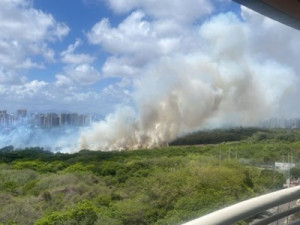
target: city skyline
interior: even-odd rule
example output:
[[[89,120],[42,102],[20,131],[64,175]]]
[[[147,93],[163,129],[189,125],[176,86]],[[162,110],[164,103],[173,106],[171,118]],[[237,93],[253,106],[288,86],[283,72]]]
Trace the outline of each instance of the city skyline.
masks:
[[[14,113],[8,113],[7,110],[0,110],[0,127],[14,127],[22,125],[26,125],[36,127],[44,127],[48,128],[64,126],[89,126],[92,122],[99,121],[99,115],[98,117],[94,115],[90,114],[79,114],[75,112],[68,112],[70,113],[62,112],[49,112],[45,113],[39,112],[31,113],[33,112],[27,112],[27,109],[19,109]]]
[[[5,109],[0,109],[0,127],[6,126],[10,126],[22,124],[35,125],[39,127],[53,127],[65,125],[87,126],[95,122],[105,119],[105,116],[98,114],[80,114],[76,112],[67,112],[63,111],[59,112],[55,111],[39,112],[33,112],[24,108],[22,109],[18,109],[14,112],[10,112]],[[287,118],[279,117],[275,117],[267,119],[261,120],[256,126],[269,129],[270,128],[277,128],[300,129],[300,115],[299,117]]]

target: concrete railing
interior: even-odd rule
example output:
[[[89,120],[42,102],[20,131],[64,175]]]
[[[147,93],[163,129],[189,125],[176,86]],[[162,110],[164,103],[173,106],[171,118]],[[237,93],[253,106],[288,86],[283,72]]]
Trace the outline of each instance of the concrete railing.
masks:
[[[257,214],[272,208],[295,200],[300,198],[300,186],[297,186],[259,196],[236,204],[208,214],[199,218],[183,224],[184,225],[229,225],[250,217]],[[277,214],[271,216],[268,220],[264,222],[263,219],[259,224],[267,224],[294,213],[300,210],[300,207],[297,207],[288,209],[285,213]]]

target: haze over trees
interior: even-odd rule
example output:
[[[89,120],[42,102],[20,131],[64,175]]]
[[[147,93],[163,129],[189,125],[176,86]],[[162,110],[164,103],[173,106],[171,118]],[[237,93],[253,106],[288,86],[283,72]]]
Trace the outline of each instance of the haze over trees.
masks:
[[[295,163],[300,150],[299,131],[278,130],[270,131],[256,130],[250,130],[240,132],[243,140],[236,142],[224,142],[217,144],[182,146],[172,146],[158,149],[115,152],[98,152],[83,150],[75,154],[51,153],[38,148],[31,148],[20,150],[9,147],[0,150],[0,201],[4,204],[0,204],[0,224],[33,224],[37,225],[60,224],[110,224],[114,225],[129,224],[178,224],[231,204],[254,196],[281,188],[285,181],[284,174],[272,170],[272,163],[277,160],[281,161],[289,153],[294,155]],[[236,132],[232,130],[227,133],[219,130],[206,133],[207,137],[215,133],[218,140],[223,140],[221,133],[225,136]],[[296,170],[292,173],[298,174]]]

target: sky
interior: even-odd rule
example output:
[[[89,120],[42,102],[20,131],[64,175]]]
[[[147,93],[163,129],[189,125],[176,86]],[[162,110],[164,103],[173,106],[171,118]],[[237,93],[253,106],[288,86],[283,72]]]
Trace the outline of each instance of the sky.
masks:
[[[194,94],[198,99],[188,98],[192,104],[200,104],[202,108],[208,108],[210,113],[215,106],[229,112],[229,107],[235,112],[232,117],[246,112],[248,107],[233,107],[234,102],[241,105],[240,101],[252,108],[261,107],[264,112],[268,111],[268,116],[300,117],[299,89],[300,63],[300,32],[256,13],[229,0],[69,0],[0,0],[0,109],[6,109],[11,113],[23,107],[30,111],[66,111],[82,113],[97,113],[108,116],[119,108],[124,109],[129,105],[134,110],[141,111],[141,103],[156,99],[166,90],[173,92],[170,87],[162,84],[174,84],[173,79],[178,80],[183,84],[186,79],[195,79],[190,74],[201,73],[201,80],[207,81],[219,97],[211,101],[221,101],[225,86],[218,85],[219,80],[210,74],[212,69],[205,65],[217,65],[221,74],[229,74],[236,70],[234,82],[226,78],[233,93],[237,90],[241,92],[220,106],[209,103],[212,98],[203,93],[198,95],[196,88]],[[239,67],[247,63],[247,71],[255,76],[242,76],[238,71],[245,71]],[[266,100],[260,103],[244,100],[254,93],[256,99]],[[240,80],[244,80],[241,89],[232,87],[240,85]],[[207,64],[203,63],[205,56],[209,58]],[[183,70],[179,79],[178,70]],[[167,72],[168,75],[156,75]],[[187,85],[187,93],[191,90]],[[237,98],[245,94],[245,98]],[[204,112],[196,111],[199,115]]]

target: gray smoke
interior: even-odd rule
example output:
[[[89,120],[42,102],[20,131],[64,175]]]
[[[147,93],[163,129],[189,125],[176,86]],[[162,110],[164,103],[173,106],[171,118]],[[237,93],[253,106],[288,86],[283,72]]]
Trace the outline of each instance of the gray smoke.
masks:
[[[179,53],[168,56],[160,57],[145,68],[137,81],[132,95],[134,106],[121,106],[113,113],[107,116],[105,120],[94,124],[88,129],[81,133],[79,149],[85,148],[95,150],[117,150],[158,147],[166,144],[179,136],[198,129],[218,127],[229,124],[234,125],[255,125],[260,121],[271,116],[281,104],[281,99],[294,90],[297,77],[292,69],[271,58],[261,58],[252,56],[249,38],[251,33],[248,27],[231,14],[217,16],[199,28],[199,41],[202,47],[189,52]]]

